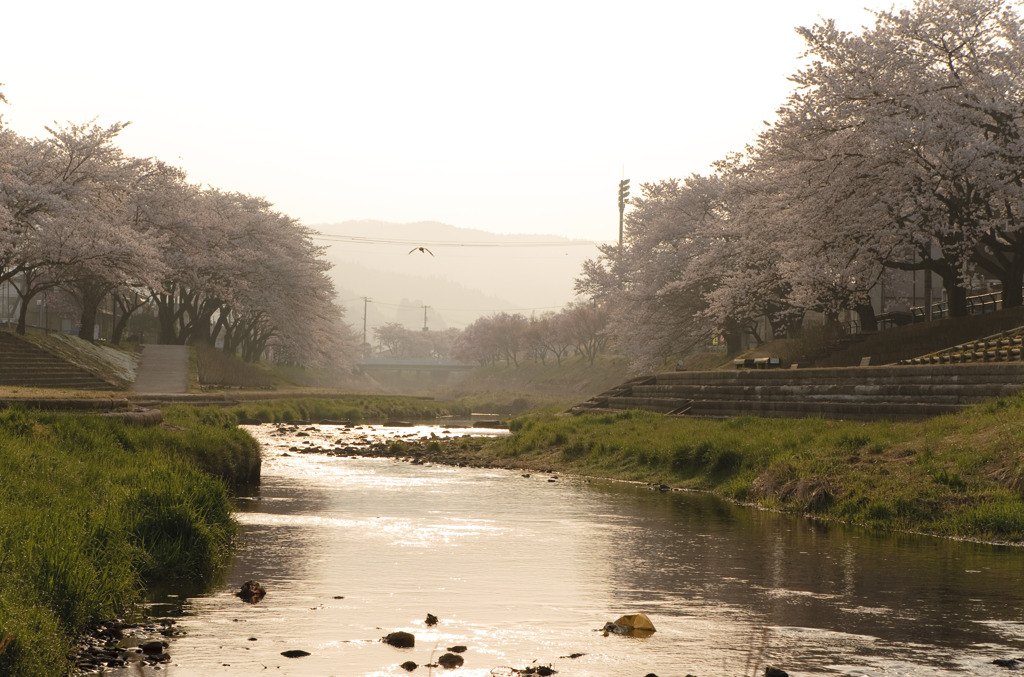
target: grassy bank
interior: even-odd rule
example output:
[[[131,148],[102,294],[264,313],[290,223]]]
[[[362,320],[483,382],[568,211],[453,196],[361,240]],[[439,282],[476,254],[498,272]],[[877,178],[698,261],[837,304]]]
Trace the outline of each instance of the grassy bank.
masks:
[[[0,675],[68,675],[75,638],[101,622],[130,612],[146,586],[174,579],[204,579],[225,561],[234,528],[226,481],[210,473],[222,474],[229,482],[241,482],[259,468],[256,442],[234,427],[234,418],[215,410],[174,408],[164,412],[170,427],[134,428],[114,419],[94,415],[38,413],[11,407],[0,411]]]
[[[525,360],[517,366],[502,364],[477,367],[466,374],[453,378],[451,383],[433,390],[431,394],[441,399],[474,401],[476,410],[520,413],[524,410],[552,405],[565,408],[622,383],[627,377],[627,366],[624,359],[600,355],[593,364],[578,356],[564,359],[560,365],[550,361],[547,365]]]
[[[412,397],[372,395],[355,395],[331,397],[296,397],[245,402],[232,407],[227,410],[239,422],[308,422],[341,421],[356,423],[381,423],[391,420],[426,420],[446,416],[468,415],[472,410],[470,403],[463,401],[444,402]]]
[[[486,442],[458,440],[443,448],[435,442],[423,451],[439,460],[554,471],[662,484],[674,487],[706,490],[724,497],[764,508],[817,516],[886,530],[919,531],[945,536],[1004,542],[1024,542],[1024,396],[994,401],[957,414],[915,423],[739,418],[721,421],[664,417],[647,411],[568,417],[553,413],[529,415],[513,420],[511,437]]]

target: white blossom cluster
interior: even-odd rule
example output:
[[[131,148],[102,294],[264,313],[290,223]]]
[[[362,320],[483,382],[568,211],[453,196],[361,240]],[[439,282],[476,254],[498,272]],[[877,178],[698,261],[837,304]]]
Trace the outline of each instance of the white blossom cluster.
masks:
[[[94,123],[47,127],[48,136],[40,139],[23,138],[0,124],[0,282],[9,281],[20,298],[19,331],[24,331],[26,310],[35,296],[54,288],[72,293],[81,311],[81,337],[91,339],[100,304],[116,305],[114,339],[119,340],[128,320],[144,303],[157,308],[161,343],[211,342],[252,361],[271,348],[290,361],[309,365],[342,364],[354,354],[352,330],[344,324],[321,248],[312,243],[311,232],[261,198],[189,184],[183,171],[155,159],[127,157],[114,143],[125,123],[103,127]]]
[[[1005,306],[1021,305],[1024,278],[1024,32],[1014,4],[1000,0],[918,0],[908,10],[875,12],[875,25],[858,34],[840,31],[831,20],[798,31],[808,43],[803,65],[791,78],[796,86],[774,122],[742,152],[719,162],[712,175],[647,184],[630,203],[623,244],[604,246],[600,257],[587,263],[576,288],[607,305],[620,347],[642,367],[687,350],[718,332],[730,339],[755,332],[759,318],[767,318],[777,336],[796,329],[808,310],[836,318],[843,310],[872,313],[868,292],[887,270],[926,270],[941,278],[953,316],[967,313],[966,279],[977,273],[1001,282]]]

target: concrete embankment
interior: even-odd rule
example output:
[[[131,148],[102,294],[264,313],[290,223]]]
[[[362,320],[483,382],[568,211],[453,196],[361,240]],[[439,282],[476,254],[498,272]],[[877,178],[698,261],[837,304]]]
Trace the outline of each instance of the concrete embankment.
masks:
[[[1024,363],[980,364],[771,370],[749,369],[699,372],[670,372],[634,379],[573,408],[574,413],[642,409],[669,414],[713,418],[747,415],[766,417],[815,417],[866,420],[919,420],[957,411],[986,400],[1012,395],[1024,389]]]

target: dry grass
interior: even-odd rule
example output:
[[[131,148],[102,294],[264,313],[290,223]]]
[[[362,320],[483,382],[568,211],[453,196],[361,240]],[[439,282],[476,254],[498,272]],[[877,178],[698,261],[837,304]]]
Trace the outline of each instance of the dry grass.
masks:
[[[43,388],[20,386],[10,386],[0,385],[0,400],[51,399],[123,399],[127,393],[117,390],[102,390],[104,391],[61,388]]]
[[[23,337],[27,341],[66,361],[115,384],[126,387],[135,381],[139,358],[136,352],[118,347],[105,342],[91,342],[61,333],[36,334],[31,333]]]

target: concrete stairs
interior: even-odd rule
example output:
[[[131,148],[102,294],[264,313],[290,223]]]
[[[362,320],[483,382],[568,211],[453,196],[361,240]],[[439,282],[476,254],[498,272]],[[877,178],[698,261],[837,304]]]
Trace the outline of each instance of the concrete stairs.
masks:
[[[996,362],[1013,362],[1022,360],[1022,348],[1024,348],[1024,327],[1019,327],[980,339],[964,343],[920,357],[901,360],[900,365],[956,364]]]
[[[10,332],[0,331],[0,385],[29,387],[100,390],[112,390],[118,387],[94,375],[88,371],[40,348]]]
[[[602,412],[641,409],[667,414],[714,418],[748,415],[767,417],[820,417],[833,419],[882,420],[918,420],[956,411],[985,400],[1014,394],[1024,389],[1024,362],[995,364],[953,364],[938,366],[899,366],[693,372],[670,372],[634,379],[571,409],[571,413]]]

